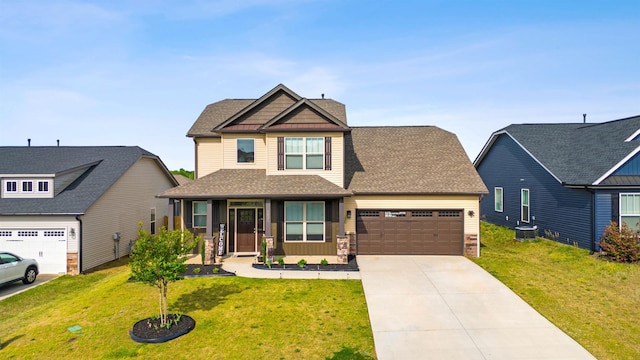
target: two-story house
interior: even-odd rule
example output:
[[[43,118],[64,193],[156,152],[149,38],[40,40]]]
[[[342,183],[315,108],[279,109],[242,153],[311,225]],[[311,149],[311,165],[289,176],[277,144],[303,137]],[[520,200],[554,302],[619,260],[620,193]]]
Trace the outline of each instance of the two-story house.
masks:
[[[196,181],[164,192],[158,196],[169,199],[170,212],[182,215],[169,225],[201,232],[211,244],[216,237],[216,249],[221,254],[254,254],[259,252],[263,236],[274,247],[275,255],[336,255],[339,248],[344,249],[346,242],[356,254],[449,254],[479,256],[479,197],[488,192],[455,135],[433,126],[397,127],[348,127],[345,105],[331,99],[308,99],[300,96],[283,85],[279,85],[258,99],[226,99],[207,106],[188,132],[195,145]]]
[[[154,232],[164,225],[168,210],[165,199],[157,199],[157,194],[178,184],[159,158],[146,150],[133,146],[101,146],[75,147],[30,146],[26,147],[0,147],[0,245],[0,249],[13,252],[23,257],[34,258],[39,262],[41,273],[60,274],[77,274],[128,254],[132,243],[137,237],[139,221],[147,231]]]

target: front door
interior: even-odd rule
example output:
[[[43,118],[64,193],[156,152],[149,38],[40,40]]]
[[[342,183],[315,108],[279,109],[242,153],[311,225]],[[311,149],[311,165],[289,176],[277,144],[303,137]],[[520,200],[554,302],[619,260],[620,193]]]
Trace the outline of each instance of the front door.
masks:
[[[256,252],[256,226],[255,209],[237,209],[237,252]]]

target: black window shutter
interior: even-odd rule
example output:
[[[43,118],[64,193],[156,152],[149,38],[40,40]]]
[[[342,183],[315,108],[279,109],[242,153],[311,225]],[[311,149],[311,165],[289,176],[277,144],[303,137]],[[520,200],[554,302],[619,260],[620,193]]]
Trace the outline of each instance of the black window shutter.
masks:
[[[611,196],[611,221],[613,221],[617,223],[620,221],[619,216],[619,193],[612,193]]]
[[[277,140],[277,154],[278,170],[284,170],[284,137],[278,137]]]
[[[325,137],[325,170],[331,170],[331,137]]]

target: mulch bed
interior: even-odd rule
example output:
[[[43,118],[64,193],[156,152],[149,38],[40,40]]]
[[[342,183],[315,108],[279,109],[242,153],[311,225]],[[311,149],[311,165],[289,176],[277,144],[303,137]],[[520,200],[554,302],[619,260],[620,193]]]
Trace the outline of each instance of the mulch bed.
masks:
[[[229,272],[223,269],[221,265],[215,264],[206,265],[196,264],[187,264],[187,271],[181,275],[186,278],[194,277],[213,276],[235,276],[235,273]],[[195,269],[200,269],[199,272]]]
[[[347,264],[329,264],[325,265],[317,264],[307,264],[305,267],[301,268],[296,264],[297,263],[280,265],[276,263],[272,264],[270,268],[266,265],[262,263],[253,264],[252,266],[257,269],[266,270],[309,271],[359,271],[355,256],[350,255]]]
[[[174,339],[191,331],[195,326],[195,320],[187,315],[180,315],[179,321],[168,328],[160,326],[160,318],[149,318],[141,320],[135,323],[130,333],[131,338],[136,342],[149,343],[162,343]],[[177,320],[178,316],[177,314],[168,314],[168,320],[173,321]]]

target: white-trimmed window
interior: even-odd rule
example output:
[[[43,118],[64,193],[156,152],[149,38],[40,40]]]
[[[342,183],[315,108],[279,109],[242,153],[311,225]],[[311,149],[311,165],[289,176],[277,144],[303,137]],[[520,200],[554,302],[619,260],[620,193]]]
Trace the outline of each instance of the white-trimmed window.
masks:
[[[254,139],[237,139],[237,163],[254,163],[255,150],[255,146]]]
[[[192,224],[193,228],[205,228],[207,220],[207,201],[192,201]]]
[[[530,194],[529,189],[521,189],[521,221],[527,223],[531,222],[530,221]]]
[[[324,169],[324,161],[325,139],[321,137],[304,138],[300,137],[298,138],[285,138],[284,155],[285,153],[285,169]]]
[[[10,192],[13,193],[17,192],[17,181],[6,181],[5,186],[6,192]]]
[[[503,212],[503,188],[501,187],[495,187],[494,190],[494,195],[495,205],[494,210],[497,212]]]
[[[33,182],[31,181],[22,181],[22,192],[33,192]]]
[[[285,202],[285,241],[291,242],[296,241],[323,242],[325,238],[324,233],[325,225],[324,221],[325,217],[325,202]]]
[[[49,192],[49,182],[47,181],[38,181],[38,192]]]
[[[625,222],[630,229],[640,230],[640,193],[620,193],[620,210],[619,212],[620,220],[619,222],[621,226]]]
[[[156,232],[156,208],[151,208],[150,211],[150,232],[151,234],[155,234]]]

